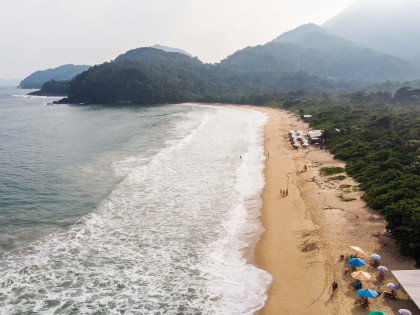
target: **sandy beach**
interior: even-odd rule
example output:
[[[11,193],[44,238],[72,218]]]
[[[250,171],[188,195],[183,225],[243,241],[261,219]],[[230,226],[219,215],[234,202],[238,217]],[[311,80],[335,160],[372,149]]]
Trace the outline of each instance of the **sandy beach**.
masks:
[[[275,279],[269,291],[269,300],[259,314],[369,314],[368,310],[381,310],[389,314],[398,314],[398,309],[407,308],[415,314],[420,314],[419,310],[402,289],[397,290],[397,300],[392,300],[381,295],[371,300],[367,310],[355,304],[356,290],[349,285],[353,279],[345,270],[348,265],[340,256],[356,253],[349,246],[359,246],[367,253],[361,256],[370,262],[370,254],[377,253],[382,257],[380,264],[392,270],[415,269],[415,263],[412,259],[401,256],[396,245],[390,237],[383,235],[379,237],[372,235],[384,231],[386,223],[379,213],[366,207],[356,182],[349,178],[339,181],[320,176],[320,167],[345,165],[342,161],[334,160],[331,154],[315,145],[305,149],[301,147],[297,150],[293,149],[288,138],[288,131],[292,129],[307,132],[309,125],[298,121],[290,112],[264,107],[249,107],[268,114],[269,120],[265,127],[265,153],[267,157],[265,171],[266,185],[262,194],[263,205],[260,218],[265,230],[258,243],[255,252],[257,266],[271,273]],[[385,285],[389,282],[397,282],[390,272],[385,272],[385,280],[376,281],[378,271],[375,267],[365,266],[357,269],[371,273],[372,279],[363,283],[363,288],[380,289],[384,291],[390,291]],[[332,281],[338,282],[338,290],[333,295],[332,288]],[[282,196],[281,191],[288,190],[288,196]]]

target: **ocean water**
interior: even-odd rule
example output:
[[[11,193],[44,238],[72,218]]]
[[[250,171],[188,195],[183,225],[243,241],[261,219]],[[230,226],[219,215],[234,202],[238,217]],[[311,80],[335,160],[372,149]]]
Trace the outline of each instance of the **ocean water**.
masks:
[[[267,119],[264,114],[244,109],[188,104],[150,107],[68,106],[46,106],[53,98],[25,97],[23,90],[0,87],[0,314],[34,313],[58,314],[251,314],[264,305],[271,276],[253,265],[249,256],[262,230],[258,217],[261,204],[259,196],[264,184],[263,127]]]

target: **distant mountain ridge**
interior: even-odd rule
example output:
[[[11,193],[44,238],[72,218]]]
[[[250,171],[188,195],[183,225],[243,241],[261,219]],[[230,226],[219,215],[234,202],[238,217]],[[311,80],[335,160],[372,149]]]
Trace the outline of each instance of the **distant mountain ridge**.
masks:
[[[409,79],[415,76],[412,65],[403,59],[368,49],[355,44],[348,40],[332,34],[323,28],[313,24],[307,24],[281,35],[267,44],[254,47],[248,47],[236,52],[221,62],[222,66],[239,70],[256,71],[278,71],[289,72],[302,71],[323,76],[350,79],[384,80]]]
[[[53,80],[58,81],[70,80],[80,73],[89,69],[91,67],[88,65],[79,65],[67,64],[55,68],[44,70],[37,71],[33,73],[20,82],[19,87],[26,89],[40,89],[45,82]]]
[[[280,43],[293,43],[306,48],[310,48],[322,50],[326,50],[337,49],[347,47],[354,47],[359,46],[348,40],[332,34],[330,34],[328,30],[317,25],[312,23],[300,26],[293,30],[284,33],[276,38],[271,42]]]
[[[396,1],[370,0],[359,0],[322,25],[324,28],[337,35],[348,39],[360,45],[379,51],[406,59],[406,60],[420,64],[420,21],[420,2],[416,0],[400,0]]]
[[[291,43],[295,43],[305,38],[309,35],[316,32],[321,33],[326,33],[325,29],[313,23],[309,23],[300,26],[292,30],[283,33],[279,36],[276,38],[272,40],[272,42]]]

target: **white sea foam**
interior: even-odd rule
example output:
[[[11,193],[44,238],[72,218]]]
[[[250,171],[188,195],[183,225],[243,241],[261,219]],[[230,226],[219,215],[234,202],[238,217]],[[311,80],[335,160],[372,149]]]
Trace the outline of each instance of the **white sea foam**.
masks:
[[[43,99],[53,99],[58,97],[55,96],[44,96],[28,95],[26,94],[22,95],[18,94],[15,94],[11,95],[12,97],[21,98],[26,98]]]
[[[264,162],[262,129],[266,119],[265,115],[252,111],[228,108],[199,106],[179,119],[171,128],[175,136],[159,152],[149,155],[130,156],[112,164],[116,173],[126,176],[94,212],[84,217],[65,233],[51,235],[21,250],[5,254],[0,261],[0,307],[5,313],[36,312],[93,313],[97,311],[110,313],[155,314],[197,313],[212,314],[250,314],[262,307],[266,299],[266,290],[271,281],[271,275],[250,264],[245,255],[245,250],[254,247],[262,228],[257,218],[261,204],[259,196],[264,184],[263,170]]]

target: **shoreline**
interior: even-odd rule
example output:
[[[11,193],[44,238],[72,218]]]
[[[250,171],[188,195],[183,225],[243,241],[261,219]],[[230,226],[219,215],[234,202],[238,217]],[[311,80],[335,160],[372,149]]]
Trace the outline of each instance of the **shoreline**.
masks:
[[[379,212],[369,209],[361,199],[362,193],[357,188],[357,183],[349,177],[342,181],[330,180],[319,175],[320,168],[327,166],[345,166],[344,161],[334,160],[332,155],[316,146],[294,150],[287,139],[289,129],[308,131],[309,126],[302,121],[298,122],[293,114],[283,110],[266,107],[232,105],[262,112],[268,114],[269,118],[264,128],[264,146],[266,158],[264,174],[266,183],[261,196],[262,204],[260,220],[265,230],[257,243],[254,254],[257,267],[268,271],[273,277],[273,282],[268,291],[268,299],[264,307],[256,314],[365,314],[370,310],[380,310],[395,315],[400,308],[407,308],[417,315],[418,309],[402,289],[397,290],[398,300],[385,299],[383,295],[371,300],[368,310],[355,305],[356,291],[348,286],[352,279],[350,275],[343,273],[348,265],[340,256],[354,253],[349,246],[359,246],[366,252],[365,259],[369,263],[371,254],[376,253],[383,257],[379,262],[391,270],[415,269],[415,263],[413,259],[401,256],[397,246],[391,238],[384,236],[376,237],[371,234],[384,231],[386,223]],[[389,270],[382,281],[376,280],[377,269],[367,266],[358,269],[372,273],[372,279],[363,287],[387,291],[386,282],[396,282]],[[332,294],[331,283],[336,280],[339,286],[336,293]],[[286,197],[280,195],[280,189],[289,189]],[[344,191],[343,186],[352,188]]]

